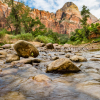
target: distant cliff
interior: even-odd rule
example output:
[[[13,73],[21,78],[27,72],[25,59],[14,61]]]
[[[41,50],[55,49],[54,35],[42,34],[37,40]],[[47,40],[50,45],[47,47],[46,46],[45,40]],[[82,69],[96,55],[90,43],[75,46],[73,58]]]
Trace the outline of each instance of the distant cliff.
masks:
[[[57,32],[61,34],[70,34],[70,32],[71,32],[78,28],[81,28],[80,21],[80,20],[82,17],[77,6],[72,2],[69,2],[65,3],[63,7],[61,9],[57,10],[55,14],[54,13],[50,13],[47,11],[40,10],[36,9],[33,9],[31,13],[30,11],[30,15],[33,19],[34,18],[38,17],[43,24],[48,28],[52,29],[55,32]],[[10,12],[11,9],[5,4],[1,3],[0,4],[0,25],[3,26],[4,22],[4,16],[8,16]],[[90,13],[90,18],[88,18],[88,24],[90,24],[98,20],[96,17],[91,14]]]

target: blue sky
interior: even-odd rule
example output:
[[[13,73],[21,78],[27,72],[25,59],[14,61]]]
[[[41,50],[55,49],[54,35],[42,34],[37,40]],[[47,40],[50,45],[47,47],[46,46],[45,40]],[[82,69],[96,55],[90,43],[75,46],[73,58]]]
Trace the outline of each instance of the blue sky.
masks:
[[[100,0],[19,0],[20,1],[24,1],[26,5],[27,5],[32,8],[37,8],[35,9],[43,10],[51,12],[55,12],[54,13],[59,9],[67,2],[71,2],[75,3],[78,7],[81,12],[81,10],[83,5],[85,5],[89,8],[87,9],[90,9],[90,12],[98,18],[100,18]],[[14,0],[17,1],[18,1],[18,0]]]

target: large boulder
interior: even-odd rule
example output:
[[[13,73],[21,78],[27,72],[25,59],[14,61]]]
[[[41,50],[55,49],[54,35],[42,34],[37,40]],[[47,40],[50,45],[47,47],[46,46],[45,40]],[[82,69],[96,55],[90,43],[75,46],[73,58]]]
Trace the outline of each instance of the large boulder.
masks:
[[[68,58],[61,58],[57,60],[56,60],[48,65],[46,71],[47,72],[79,72],[80,70],[77,66],[72,63]]]
[[[20,57],[17,55],[15,54],[11,54],[13,55],[9,55],[6,60],[6,63],[11,63],[9,62],[20,60]]]
[[[69,59],[76,62],[84,62],[88,60],[84,57],[75,55],[76,56],[73,56]]]
[[[46,43],[46,48],[49,49],[54,49],[54,47],[52,43],[48,43],[47,45]]]
[[[28,42],[23,40],[20,40],[13,45],[15,46],[13,46],[18,55],[22,57],[27,57],[31,56],[36,57],[39,55],[39,52],[34,45]]]

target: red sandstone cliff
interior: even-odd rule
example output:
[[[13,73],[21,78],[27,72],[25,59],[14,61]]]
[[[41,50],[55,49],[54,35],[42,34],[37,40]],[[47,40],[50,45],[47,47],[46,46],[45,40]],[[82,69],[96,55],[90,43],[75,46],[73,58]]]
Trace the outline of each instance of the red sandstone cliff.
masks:
[[[67,2],[61,9],[57,10],[55,14],[54,13],[50,13],[45,11],[41,11],[37,9],[33,9],[31,13],[30,11],[30,15],[33,19],[34,18],[38,17],[43,24],[48,28],[52,29],[55,33],[56,32],[63,34],[70,34],[70,32],[71,32],[78,28],[81,28],[80,21],[80,20],[82,17],[80,14],[80,13],[77,6],[73,3],[71,2]],[[10,8],[7,5],[0,2],[0,22],[1,20],[0,24],[2,27],[5,23],[4,24],[5,18],[6,17],[8,16],[10,12]],[[97,18],[91,14],[90,17],[87,22],[90,24],[97,20]]]

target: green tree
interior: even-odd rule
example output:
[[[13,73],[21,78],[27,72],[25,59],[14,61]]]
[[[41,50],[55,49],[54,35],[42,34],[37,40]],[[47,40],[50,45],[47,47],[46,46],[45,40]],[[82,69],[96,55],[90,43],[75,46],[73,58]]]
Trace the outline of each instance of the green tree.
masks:
[[[90,12],[88,8],[87,10],[87,7],[84,5],[83,5],[81,13],[82,17],[81,21],[80,19],[81,23],[81,24],[85,32],[86,33],[82,35],[86,36],[86,38],[88,38],[88,34],[89,35],[87,31],[88,31],[87,28],[87,20],[90,16]]]

